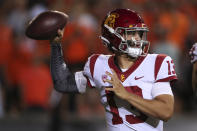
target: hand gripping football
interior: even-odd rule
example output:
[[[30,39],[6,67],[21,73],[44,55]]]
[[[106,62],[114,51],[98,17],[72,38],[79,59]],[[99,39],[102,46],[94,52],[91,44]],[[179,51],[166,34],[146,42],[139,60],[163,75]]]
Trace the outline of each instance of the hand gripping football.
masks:
[[[25,34],[30,38],[38,40],[48,40],[56,36],[57,34],[57,30],[59,29],[63,29],[67,23],[68,19],[68,15],[65,14],[65,13],[57,11],[46,11],[33,18],[29,23],[26,29],[26,30]]]

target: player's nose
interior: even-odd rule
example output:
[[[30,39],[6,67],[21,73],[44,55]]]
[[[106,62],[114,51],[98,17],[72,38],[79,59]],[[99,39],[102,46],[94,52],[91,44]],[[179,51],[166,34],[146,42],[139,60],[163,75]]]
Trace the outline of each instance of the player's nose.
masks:
[[[134,37],[136,41],[142,40],[141,39],[139,33],[135,33]]]

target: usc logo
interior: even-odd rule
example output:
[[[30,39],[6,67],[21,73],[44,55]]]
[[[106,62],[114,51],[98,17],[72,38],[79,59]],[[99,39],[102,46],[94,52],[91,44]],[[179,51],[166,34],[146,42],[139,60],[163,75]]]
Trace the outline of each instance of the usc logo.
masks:
[[[125,77],[122,73],[120,77],[122,82],[125,80]]]
[[[104,23],[104,24],[108,25],[108,26],[113,28],[115,23],[115,19],[119,17],[120,16],[116,13],[112,13],[112,14],[108,16]]]

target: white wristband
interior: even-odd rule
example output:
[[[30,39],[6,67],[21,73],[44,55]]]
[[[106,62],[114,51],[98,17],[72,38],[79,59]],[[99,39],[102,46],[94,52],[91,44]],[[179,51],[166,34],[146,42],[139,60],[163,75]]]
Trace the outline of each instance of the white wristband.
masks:
[[[80,72],[76,72],[75,75],[75,79],[78,90],[80,93],[84,93],[86,91],[87,81],[87,80],[84,76],[82,71],[78,71]]]

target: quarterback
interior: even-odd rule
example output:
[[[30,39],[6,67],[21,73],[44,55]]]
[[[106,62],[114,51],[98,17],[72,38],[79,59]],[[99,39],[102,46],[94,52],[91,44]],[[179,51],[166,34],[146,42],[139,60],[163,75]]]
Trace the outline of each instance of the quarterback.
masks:
[[[163,131],[163,121],[169,120],[173,114],[174,106],[174,99],[171,87],[171,82],[177,78],[173,61],[169,56],[162,54],[148,54],[148,50],[150,44],[146,37],[147,36],[148,28],[140,16],[134,11],[127,9],[117,9],[108,13],[104,19],[102,24],[101,39],[103,43],[114,55],[94,54],[90,56],[85,65],[84,70],[72,74],[64,61],[61,46],[61,39],[63,35],[63,30],[58,30],[58,36],[54,38],[50,41],[51,45],[51,71],[54,87],[57,91],[65,93],[84,93],[88,87],[95,88],[99,91],[101,98],[101,102],[105,109],[106,113],[106,123],[108,131]]]

